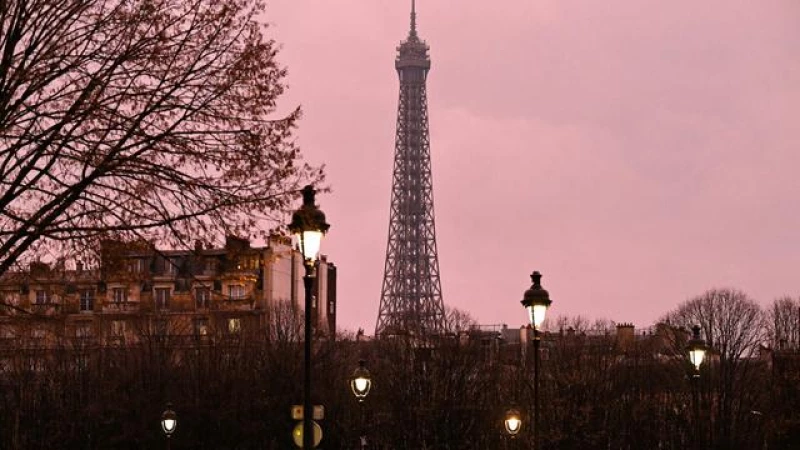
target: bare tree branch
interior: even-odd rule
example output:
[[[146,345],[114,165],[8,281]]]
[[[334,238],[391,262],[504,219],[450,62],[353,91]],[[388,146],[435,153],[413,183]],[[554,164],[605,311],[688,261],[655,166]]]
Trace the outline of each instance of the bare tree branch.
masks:
[[[276,45],[263,34],[265,26],[255,20],[264,10],[263,0],[237,0],[222,2],[207,0],[11,0],[0,5],[0,275],[24,257],[35,258],[48,244],[66,252],[89,248],[108,235],[123,239],[146,238],[165,246],[179,245],[186,237],[202,231],[201,239],[231,231],[251,236],[268,231],[255,229],[260,220],[273,219],[285,211],[300,185],[323,180],[322,170],[303,163],[291,135],[300,114],[299,108],[284,117],[274,118],[277,98],[283,93],[286,70],[276,63]]]

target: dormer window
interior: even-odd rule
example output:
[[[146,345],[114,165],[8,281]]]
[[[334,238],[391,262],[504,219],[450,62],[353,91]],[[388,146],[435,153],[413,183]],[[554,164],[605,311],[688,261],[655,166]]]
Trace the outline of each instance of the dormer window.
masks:
[[[147,265],[148,267],[148,263],[146,260],[139,258],[133,258],[129,263],[131,270],[131,272],[136,273],[145,273],[149,271]]]
[[[165,258],[164,263],[164,274],[169,275],[175,275],[177,272],[177,265],[178,261],[175,259]]]

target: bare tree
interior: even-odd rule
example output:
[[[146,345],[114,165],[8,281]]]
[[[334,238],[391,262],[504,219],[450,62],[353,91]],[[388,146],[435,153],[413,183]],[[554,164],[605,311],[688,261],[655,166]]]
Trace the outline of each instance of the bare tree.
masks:
[[[763,339],[764,326],[762,313],[757,303],[743,292],[733,289],[712,289],[679,305],[677,309],[664,316],[662,321],[687,331],[686,335],[679,333],[672,335],[688,337],[688,330],[695,325],[700,325],[702,336],[710,347],[712,355],[718,358],[718,362],[711,362],[709,398],[707,402],[712,409],[711,414],[713,424],[712,442],[719,448],[739,448],[736,442],[741,442],[750,430],[750,411],[759,410],[762,399],[752,393],[759,392],[753,386],[760,381],[756,358],[758,347]],[[683,352],[685,344],[678,339],[675,343],[675,352]]]
[[[675,310],[667,314],[661,321],[689,330],[695,325],[700,325],[703,336],[710,347],[719,354],[720,360],[737,361],[753,354],[762,340],[763,325],[760,307],[757,303],[743,292],[733,289],[712,289],[683,303]]]
[[[800,347],[800,301],[796,301],[790,297],[786,296],[775,300],[769,308],[767,312],[766,324],[768,337],[773,347],[777,349],[782,349],[790,345],[796,348]]]
[[[277,345],[294,344],[302,341],[304,330],[304,318],[301,310],[290,301],[280,300],[269,306],[268,315],[268,321],[266,325],[266,335],[269,340]]]
[[[263,34],[265,27],[255,19],[264,11],[264,0],[186,0],[11,0],[0,2],[0,275],[22,258],[56,248],[60,252],[94,246],[101,237],[144,238],[170,245],[227,234],[251,235],[255,224],[284,210],[300,185],[322,179],[321,171],[303,164],[291,133],[300,114],[299,109],[276,119],[276,98],[283,92],[286,70],[275,62],[276,45]]]
[[[463,331],[467,331],[478,326],[477,322],[470,314],[470,313],[464,310],[446,305],[445,310],[446,331],[449,333],[454,333],[456,334]]]
[[[590,332],[593,328],[591,320],[583,316],[577,315],[579,316],[558,316],[546,319],[544,328],[553,330],[554,329],[560,332],[568,331],[580,334]],[[598,325],[602,327],[602,323]]]

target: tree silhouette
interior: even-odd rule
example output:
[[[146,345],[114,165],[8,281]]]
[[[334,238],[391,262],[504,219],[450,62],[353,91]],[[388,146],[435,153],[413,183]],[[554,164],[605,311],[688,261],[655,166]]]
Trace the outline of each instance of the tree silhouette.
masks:
[[[274,117],[286,70],[276,63],[276,44],[264,36],[265,27],[255,19],[265,11],[263,0],[235,0],[220,2],[209,0],[11,0],[0,3],[0,275],[26,255],[96,248],[99,239],[106,237],[155,240],[164,245],[180,245],[189,240],[231,234],[248,235],[257,222],[285,209],[300,185],[321,179],[321,172],[304,164],[291,137],[300,109],[281,117]]]

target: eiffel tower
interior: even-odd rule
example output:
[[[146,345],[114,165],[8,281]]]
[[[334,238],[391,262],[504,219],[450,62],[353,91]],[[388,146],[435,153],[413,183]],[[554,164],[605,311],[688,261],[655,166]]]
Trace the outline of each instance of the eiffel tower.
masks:
[[[404,333],[422,336],[443,333],[445,326],[445,316],[440,279],[435,231],[426,89],[426,78],[430,69],[429,46],[417,36],[415,4],[412,0],[410,32],[407,39],[399,45],[395,64],[400,83],[396,133],[389,231],[380,305],[375,337]]]

